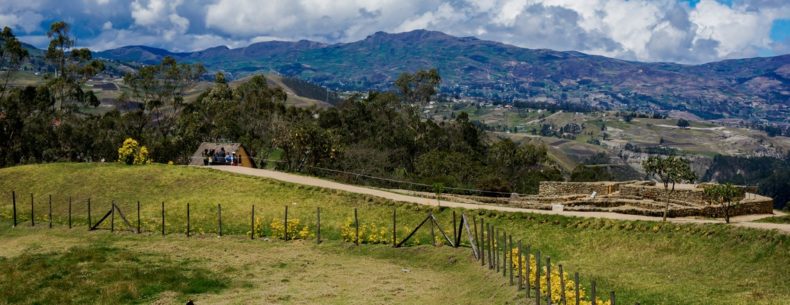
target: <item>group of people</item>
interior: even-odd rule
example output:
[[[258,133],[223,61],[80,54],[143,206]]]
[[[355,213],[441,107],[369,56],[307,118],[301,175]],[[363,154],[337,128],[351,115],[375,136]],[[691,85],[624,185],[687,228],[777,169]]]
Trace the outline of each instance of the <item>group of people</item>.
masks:
[[[221,147],[220,150],[210,149],[204,149],[202,155],[204,159],[203,163],[207,166],[210,165],[238,165],[239,159],[237,156],[236,152],[231,152],[229,153],[225,151],[224,147]]]

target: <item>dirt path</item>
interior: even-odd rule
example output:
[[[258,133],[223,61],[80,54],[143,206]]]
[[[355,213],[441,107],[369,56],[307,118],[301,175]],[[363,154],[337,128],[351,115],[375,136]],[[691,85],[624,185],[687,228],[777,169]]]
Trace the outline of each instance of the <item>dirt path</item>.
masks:
[[[370,188],[340,183],[324,179],[269,170],[232,166],[213,166],[212,169],[241,174],[268,178],[291,183],[314,186],[379,197],[397,201],[414,203],[423,205],[436,206],[438,201],[432,199],[406,195]],[[539,210],[490,205],[484,205],[447,201],[441,200],[441,206],[448,207],[470,209],[480,209],[510,212],[526,212],[540,214],[548,214],[570,216],[625,220],[661,221],[661,217],[656,217],[605,212],[590,212],[568,211],[559,212],[547,210]],[[763,215],[750,215],[732,218],[733,225],[762,229],[775,229],[784,233],[790,234],[790,225],[786,224],[760,223],[753,221],[758,219],[773,216],[769,214]],[[724,223],[720,220],[691,218],[669,218],[668,221],[675,223]]]
[[[694,127],[688,126],[690,127],[682,127],[670,125],[662,124],[657,124],[654,126],[665,127],[663,128],[682,129],[696,130],[709,131],[718,131],[725,130],[726,128],[722,126],[712,127]]]

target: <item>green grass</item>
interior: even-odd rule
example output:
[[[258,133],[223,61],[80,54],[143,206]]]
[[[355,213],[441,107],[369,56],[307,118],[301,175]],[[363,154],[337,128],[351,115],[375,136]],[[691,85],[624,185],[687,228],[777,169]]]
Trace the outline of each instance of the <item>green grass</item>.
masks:
[[[514,240],[521,240],[551,257],[553,263],[562,263],[568,272],[580,272],[585,287],[591,278],[597,281],[599,291],[617,291],[619,304],[666,304],[783,304],[790,296],[790,255],[790,237],[773,232],[719,225],[670,224],[590,219],[522,213],[500,213],[478,210],[470,211],[454,210],[476,216],[513,234]],[[114,164],[48,164],[0,169],[0,220],[9,223],[11,191],[17,191],[19,216],[29,221],[30,192],[34,194],[36,204],[37,230],[46,223],[47,195],[52,193],[55,227],[65,227],[68,195],[73,197],[75,221],[81,230],[85,230],[85,201],[92,197],[94,223],[100,211],[106,212],[114,199],[134,224],[136,199],[141,201],[144,231],[154,236],[136,237],[126,244],[143,245],[147,250],[159,244],[160,201],[166,202],[168,235],[165,239],[184,240],[186,202],[191,204],[192,227],[198,238],[218,247],[226,242],[215,242],[216,204],[221,202],[225,234],[236,234],[241,241],[249,230],[251,205],[256,204],[256,214],[264,224],[282,217],[284,206],[289,205],[289,218],[297,218],[314,230],[315,208],[321,206],[322,236],[327,239],[340,239],[340,227],[353,216],[353,208],[357,208],[363,225],[375,224],[381,228],[390,227],[392,208],[398,209],[398,237],[405,237],[408,225],[411,229],[430,211],[434,212],[446,230],[451,231],[452,210],[396,203],[376,198],[310,187],[299,186],[258,178],[236,175],[199,168],[159,165],[131,167]],[[479,265],[470,261],[468,248],[456,251],[445,248],[416,247],[394,250],[387,246],[348,247],[346,243],[332,241],[337,245],[321,251],[329,257],[352,257],[361,261],[378,260],[402,262],[418,269],[427,268],[455,253],[458,264],[430,269],[438,275],[454,275],[458,278],[470,277],[480,279]],[[500,300],[475,302],[504,304],[512,295],[502,296],[503,291],[515,292],[501,280],[491,279],[475,288],[478,293],[500,296]],[[425,229],[417,235],[423,245],[430,239]],[[268,260],[274,258],[261,251],[257,260]],[[294,301],[312,303],[289,293]],[[464,271],[463,276],[451,272],[456,268]],[[120,220],[116,218],[116,228],[124,228]],[[257,241],[250,241],[249,247],[257,247]],[[292,282],[282,289],[293,289]],[[287,243],[296,246],[305,242]],[[392,280],[391,285],[404,283]]]
[[[67,229],[61,226],[53,229],[20,227],[12,229],[3,222],[0,233],[0,288],[0,304],[183,304],[190,298],[199,304],[444,304],[447,299],[459,304],[525,304],[515,291],[499,279],[500,275],[480,271],[479,266],[471,262],[466,249],[437,248],[426,246],[395,249],[385,245],[354,247],[336,240],[319,244],[303,241],[290,242],[251,240],[237,236],[214,238],[187,238],[176,235],[164,237]]]
[[[8,303],[21,304],[79,304],[98,303],[102,304],[141,303],[151,300],[164,291],[172,291],[178,295],[217,292],[227,287],[226,279],[220,274],[196,267],[188,260],[181,262],[144,252],[107,246],[99,242],[84,246],[75,246],[63,251],[44,252],[32,251],[7,259],[0,258],[0,299]],[[97,283],[101,284],[103,289],[97,288]]]
[[[785,215],[781,216],[777,216],[769,217],[758,220],[756,221],[759,222],[769,223],[786,224],[790,224],[790,215]]]

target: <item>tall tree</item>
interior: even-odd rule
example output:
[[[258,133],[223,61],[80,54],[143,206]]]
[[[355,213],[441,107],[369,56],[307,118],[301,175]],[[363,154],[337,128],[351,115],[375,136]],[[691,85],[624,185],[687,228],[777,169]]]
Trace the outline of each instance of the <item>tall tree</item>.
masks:
[[[51,39],[47,50],[45,56],[53,65],[57,67],[56,76],[47,83],[56,92],[56,98],[55,109],[60,110],[69,102],[85,103],[95,107],[99,105],[99,101],[92,90],[86,91],[82,91],[82,85],[88,80],[105,69],[103,61],[93,60],[91,52],[88,48],[72,49],[75,43],[74,39],[70,36],[70,25],[62,21],[52,22],[47,36]]]
[[[134,73],[129,73],[124,76],[124,82],[130,89],[123,93],[121,99],[136,100],[143,104],[145,113],[151,118],[148,122],[156,124],[158,136],[168,139],[172,132],[177,116],[182,108],[187,90],[192,89],[206,71],[202,64],[179,64],[174,58],[167,56],[158,65],[144,66]]]
[[[676,183],[693,182],[696,178],[696,174],[692,171],[688,160],[674,156],[669,156],[665,158],[658,156],[650,156],[647,160],[643,161],[642,165],[648,176],[653,176],[658,178],[664,186],[664,189],[668,197],[674,192]],[[665,208],[663,215],[663,221],[666,221],[669,207],[669,198],[667,198]],[[668,189],[671,183],[671,190]]]
[[[0,69],[5,71],[2,83],[2,87],[0,87],[0,99],[4,98],[10,80],[14,72],[18,71],[26,58],[28,58],[29,54],[27,50],[23,48],[20,42],[9,27],[4,27],[0,35],[0,39],[3,43],[0,47]]]
[[[56,65],[58,77],[65,77],[66,56],[66,52],[74,46],[74,41],[70,36],[70,32],[71,28],[69,24],[63,21],[57,21],[50,24],[50,30],[46,33],[51,40],[45,56],[45,57]]]

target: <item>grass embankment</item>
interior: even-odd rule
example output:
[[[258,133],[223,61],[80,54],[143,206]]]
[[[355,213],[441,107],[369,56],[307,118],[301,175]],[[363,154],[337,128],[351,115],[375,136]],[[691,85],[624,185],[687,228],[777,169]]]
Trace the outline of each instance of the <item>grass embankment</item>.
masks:
[[[456,303],[448,300],[468,300],[472,303],[504,303],[512,300],[515,293],[502,278],[494,280],[490,273],[482,273],[469,257],[469,250],[433,249],[426,246],[394,250],[386,246],[349,247],[339,242],[330,242],[331,246],[312,246],[305,242],[284,243],[280,242],[240,241],[249,229],[251,204],[256,204],[256,214],[265,223],[281,218],[284,206],[289,205],[289,216],[313,225],[316,207],[322,206],[322,237],[340,239],[340,228],[353,214],[353,207],[359,208],[361,224],[376,223],[381,229],[390,227],[392,207],[398,207],[399,237],[405,237],[407,226],[413,228],[431,208],[390,202],[374,198],[195,168],[158,165],[135,167],[82,164],[50,164],[0,169],[0,191],[4,197],[0,212],[5,223],[10,222],[10,191],[17,190],[20,217],[29,218],[29,193],[35,194],[37,218],[42,217],[34,230],[44,230],[47,210],[46,196],[52,193],[56,226],[62,228],[66,220],[66,198],[72,195],[76,222],[85,230],[85,200],[91,196],[96,215],[109,209],[111,199],[117,200],[128,217],[135,218],[133,201],[141,200],[145,232],[159,232],[160,201],[166,201],[169,233],[183,233],[187,201],[192,207],[193,232],[204,231],[202,237],[189,242],[182,236],[133,236],[111,237],[104,233],[78,233],[122,244],[130,249],[190,257],[205,257],[188,267],[206,269],[226,279],[226,291],[257,291],[264,288],[244,288],[246,284],[234,282],[248,273],[243,265],[233,272],[211,269],[211,263],[235,259],[232,253],[217,249],[247,249],[262,266],[286,253],[311,257],[318,253],[329,259],[347,260],[351,267],[358,262],[381,261],[406,265],[436,274],[439,278],[454,278],[461,283],[435,284],[429,294],[446,294],[443,302],[432,299],[426,303]],[[499,213],[488,211],[464,211],[469,215],[480,216],[513,234],[514,240],[522,239],[552,258],[552,263],[562,263],[568,272],[579,271],[586,287],[592,274],[598,283],[599,291],[615,290],[618,294],[618,304],[667,304],[784,304],[790,297],[790,238],[777,233],[718,225],[685,225],[586,219],[524,213]],[[391,302],[419,303],[410,293],[415,289],[407,279],[396,279],[378,283],[347,270],[325,284],[339,281],[375,290],[401,286],[403,294],[393,296]],[[292,281],[276,284],[293,298],[280,303],[312,303],[314,299],[300,296],[303,285]],[[239,234],[231,241],[216,241],[216,203],[221,203],[226,233]],[[250,280],[272,282],[279,279],[268,271],[249,275]],[[449,231],[452,209],[433,209]],[[8,242],[25,238],[27,230],[19,228]],[[441,262],[453,254],[461,262],[450,267]],[[470,295],[459,299],[449,297],[455,292],[473,290]],[[360,274],[378,274],[379,267],[374,264]],[[349,302],[351,295],[336,294],[333,299]],[[426,229],[419,236],[425,244],[429,236]],[[184,249],[194,249],[195,254],[178,254]],[[11,261],[19,254],[1,254]],[[37,231],[43,242],[46,233]],[[231,297],[245,298],[240,292]],[[262,297],[252,292],[249,298]],[[116,218],[116,228],[122,226]]]
[[[786,215],[769,217],[757,220],[757,222],[769,223],[786,224],[790,224],[790,214]]]
[[[282,242],[278,241],[253,241],[237,236],[223,237],[221,241],[214,237],[191,238],[175,235],[165,237],[70,230],[61,227],[50,230],[43,228],[23,228],[11,229],[4,225],[0,232],[0,275],[0,304],[118,304],[127,303],[184,304],[188,298],[201,304],[443,304],[442,300],[457,300],[459,304],[516,304],[517,295],[510,287],[493,282],[494,274],[475,272],[476,266],[470,262],[466,250],[424,247],[397,249],[385,246],[355,247],[336,241],[329,241],[320,245],[305,241]]]

